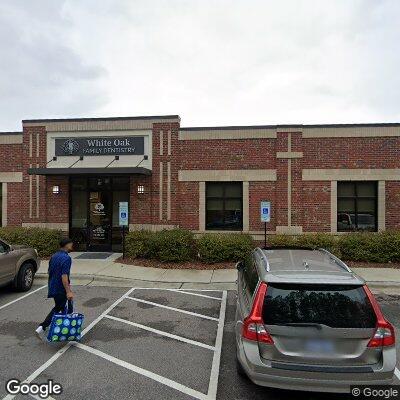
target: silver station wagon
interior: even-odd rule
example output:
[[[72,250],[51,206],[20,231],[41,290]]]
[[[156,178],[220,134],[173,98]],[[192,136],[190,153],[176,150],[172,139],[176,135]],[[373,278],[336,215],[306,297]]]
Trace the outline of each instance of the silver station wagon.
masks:
[[[351,385],[391,384],[396,364],[395,335],[393,326],[386,320],[376,300],[363,279],[354,274],[345,263],[324,249],[284,248],[261,249],[257,248],[247,260],[238,264],[238,290],[236,320],[237,365],[239,374],[245,375],[258,385],[287,389],[328,392],[349,392]]]

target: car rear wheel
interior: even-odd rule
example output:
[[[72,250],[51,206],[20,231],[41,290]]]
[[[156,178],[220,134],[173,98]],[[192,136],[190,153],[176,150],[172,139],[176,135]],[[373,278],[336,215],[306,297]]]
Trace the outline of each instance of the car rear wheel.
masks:
[[[35,273],[35,269],[33,264],[31,263],[26,263],[21,266],[16,281],[16,289],[19,291],[28,291],[32,286],[34,278]]]

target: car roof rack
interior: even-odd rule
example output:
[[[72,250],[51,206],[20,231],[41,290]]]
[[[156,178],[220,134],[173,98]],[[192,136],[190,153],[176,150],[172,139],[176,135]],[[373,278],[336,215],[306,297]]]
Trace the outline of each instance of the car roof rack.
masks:
[[[330,260],[338,267],[344,271],[350,273],[354,273],[346,264],[333,254],[324,248],[318,247],[294,246],[279,246],[275,247],[271,246],[272,247],[267,247],[262,249],[259,247],[254,250],[259,256],[263,262],[265,266],[267,272],[272,272],[271,264],[268,258],[268,253],[265,251],[272,250],[298,250],[313,251],[317,251],[322,253],[329,257]]]

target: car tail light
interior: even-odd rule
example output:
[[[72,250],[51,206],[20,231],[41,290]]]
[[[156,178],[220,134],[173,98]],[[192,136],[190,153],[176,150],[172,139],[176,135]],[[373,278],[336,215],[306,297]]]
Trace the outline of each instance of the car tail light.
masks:
[[[267,289],[267,284],[263,282],[259,286],[254,300],[252,309],[249,316],[244,320],[242,331],[242,337],[248,340],[257,341],[268,344],[272,344],[274,343],[272,338],[265,328],[262,318],[262,310],[264,299]]]
[[[395,344],[395,334],[393,326],[385,319],[381,310],[375,298],[369,289],[365,284],[364,286],[364,290],[368,298],[375,313],[377,320],[376,328],[373,336],[369,342],[367,346],[370,347],[380,347],[391,346]]]

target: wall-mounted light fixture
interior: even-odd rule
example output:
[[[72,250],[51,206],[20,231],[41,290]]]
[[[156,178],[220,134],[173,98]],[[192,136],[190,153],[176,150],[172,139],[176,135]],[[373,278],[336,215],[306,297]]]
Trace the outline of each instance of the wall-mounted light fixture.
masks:
[[[137,189],[137,193],[139,194],[143,194],[145,190],[144,189],[144,185],[138,185]]]
[[[60,187],[57,185],[56,185],[52,187],[52,193],[55,194],[59,194],[60,192]]]

